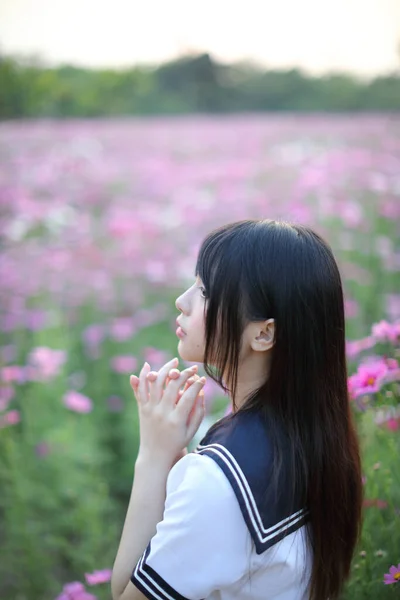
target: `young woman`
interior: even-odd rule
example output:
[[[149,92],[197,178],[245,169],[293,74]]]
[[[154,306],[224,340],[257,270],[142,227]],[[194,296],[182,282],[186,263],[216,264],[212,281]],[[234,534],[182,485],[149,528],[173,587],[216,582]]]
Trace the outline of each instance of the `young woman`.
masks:
[[[329,245],[309,227],[270,220],[246,220],[222,226],[209,234],[200,248],[193,285],[175,301],[180,312],[178,353],[185,361],[203,363],[207,375],[216,380],[230,396],[233,411],[213,425],[192,453],[184,450],[198,429],[205,411],[200,392],[205,380],[194,377],[196,369],[183,371],[171,370],[178,362],[168,363],[156,374],[146,362],[139,376],[130,378],[139,406],[141,439],[131,499],[112,576],[113,600],[155,599],[160,600],[337,600],[349,575],[352,558],[361,529],[362,487],[359,447],[348,398],[343,291],[339,271]]]

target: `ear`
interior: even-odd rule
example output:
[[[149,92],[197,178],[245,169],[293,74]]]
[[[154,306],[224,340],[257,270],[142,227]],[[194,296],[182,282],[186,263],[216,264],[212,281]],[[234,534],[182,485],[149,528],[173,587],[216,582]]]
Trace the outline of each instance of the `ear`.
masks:
[[[264,322],[260,323],[253,323],[254,333],[251,339],[251,348],[256,351],[264,351],[269,350],[273,347],[274,343],[275,331],[275,319],[269,319]]]

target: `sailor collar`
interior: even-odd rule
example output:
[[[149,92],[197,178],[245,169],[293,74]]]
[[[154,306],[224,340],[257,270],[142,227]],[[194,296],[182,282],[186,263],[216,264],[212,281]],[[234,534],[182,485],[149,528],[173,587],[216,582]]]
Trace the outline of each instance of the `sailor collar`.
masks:
[[[293,481],[288,469],[283,468],[278,484],[278,489],[274,490],[271,481],[273,458],[272,446],[268,433],[268,423],[258,410],[251,409],[237,412],[219,420],[211,427],[194,450],[195,453],[206,455],[213,459],[222,470],[229,481],[237,498],[242,514],[255,545],[256,553],[261,554],[288,535],[294,532],[309,520],[309,512],[300,498],[295,501],[294,509],[289,503],[289,491]]]

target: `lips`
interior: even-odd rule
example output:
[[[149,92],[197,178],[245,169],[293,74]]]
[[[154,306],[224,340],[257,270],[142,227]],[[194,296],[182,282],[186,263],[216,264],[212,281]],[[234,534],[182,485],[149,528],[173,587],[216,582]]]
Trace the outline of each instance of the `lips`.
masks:
[[[186,334],[186,332],[181,325],[178,319],[176,319],[176,323],[177,327],[180,327],[183,333]]]

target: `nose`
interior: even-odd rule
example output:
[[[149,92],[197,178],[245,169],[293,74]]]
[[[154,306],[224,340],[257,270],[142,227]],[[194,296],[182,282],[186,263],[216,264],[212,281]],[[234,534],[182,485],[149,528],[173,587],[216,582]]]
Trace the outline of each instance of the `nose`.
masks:
[[[175,305],[178,311],[184,314],[185,313],[182,302],[183,294],[176,299]]]

